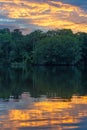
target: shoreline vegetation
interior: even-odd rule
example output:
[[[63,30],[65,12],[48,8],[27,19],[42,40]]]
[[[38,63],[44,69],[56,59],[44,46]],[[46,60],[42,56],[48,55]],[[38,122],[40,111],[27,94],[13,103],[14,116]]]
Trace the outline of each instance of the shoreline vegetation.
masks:
[[[37,30],[29,34],[23,35],[21,31],[19,29],[15,29],[12,31],[11,31],[7,28],[3,29],[0,29],[0,66],[8,66],[14,68],[21,68],[25,67],[25,68],[32,65],[35,66],[86,66],[87,64],[87,33],[81,32],[73,33],[72,30],[68,29],[56,30],[50,30],[46,32],[40,31],[42,30]]]

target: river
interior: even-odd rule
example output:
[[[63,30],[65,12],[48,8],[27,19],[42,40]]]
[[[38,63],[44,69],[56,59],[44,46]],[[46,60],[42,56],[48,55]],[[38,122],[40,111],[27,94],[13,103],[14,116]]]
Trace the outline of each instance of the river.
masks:
[[[27,70],[15,69],[1,69],[0,72],[0,130],[87,130],[87,74],[87,70],[81,69],[83,70],[78,70],[77,68],[71,67],[36,67]]]

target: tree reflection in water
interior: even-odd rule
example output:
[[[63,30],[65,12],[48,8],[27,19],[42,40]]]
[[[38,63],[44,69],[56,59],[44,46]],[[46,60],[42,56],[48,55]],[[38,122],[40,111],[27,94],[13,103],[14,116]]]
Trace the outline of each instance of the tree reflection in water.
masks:
[[[87,81],[85,75],[86,77],[86,71],[80,71],[75,68],[64,67],[50,68],[52,67],[46,68],[40,67],[39,69],[38,67],[30,70],[26,72],[21,70],[11,70],[9,69],[0,71],[0,95],[1,99],[0,104],[0,126],[1,130],[7,129],[12,130],[31,130],[35,129],[36,130],[40,129],[53,130],[65,130],[72,129],[76,130],[79,129],[83,130],[87,129],[87,124],[86,126],[87,118],[87,104],[86,87]],[[14,100],[10,100],[9,97],[12,99]]]

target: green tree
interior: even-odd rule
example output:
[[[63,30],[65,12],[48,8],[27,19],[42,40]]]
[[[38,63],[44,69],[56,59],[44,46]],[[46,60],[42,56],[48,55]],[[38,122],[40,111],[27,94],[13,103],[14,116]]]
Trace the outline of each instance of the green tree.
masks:
[[[34,51],[33,50],[34,57],[33,55],[34,61],[34,63],[37,64],[47,64],[52,65],[50,64],[61,65],[73,65],[75,64],[80,60],[81,56],[81,47],[78,42],[78,39],[73,35],[74,36],[70,36],[63,34],[65,35],[58,36],[54,36],[42,39],[40,42],[40,44],[37,44],[37,45]]]
[[[82,57],[81,61],[84,65],[85,67],[87,64],[87,33],[84,33],[81,32],[77,33],[77,35],[79,39],[79,44],[81,41],[82,51]]]

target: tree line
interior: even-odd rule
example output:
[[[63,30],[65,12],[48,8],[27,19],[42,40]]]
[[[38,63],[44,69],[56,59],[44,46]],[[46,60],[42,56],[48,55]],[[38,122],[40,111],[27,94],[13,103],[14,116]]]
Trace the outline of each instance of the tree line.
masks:
[[[81,65],[86,66],[87,64],[87,33],[82,32],[74,33],[70,29],[54,30],[49,30],[46,32],[44,32],[40,30],[35,30],[35,31],[28,34],[24,35],[22,33],[19,29],[15,29],[12,31],[11,31],[7,28],[3,29],[0,29],[0,66],[14,66],[12,67],[18,66],[23,67],[21,66],[36,65]]]

